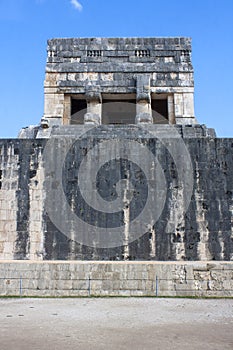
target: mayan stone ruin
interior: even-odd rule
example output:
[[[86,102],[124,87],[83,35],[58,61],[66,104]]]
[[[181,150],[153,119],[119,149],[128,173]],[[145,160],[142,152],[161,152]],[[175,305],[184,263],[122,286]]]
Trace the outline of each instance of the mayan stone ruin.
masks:
[[[28,266],[51,266],[42,264],[49,261],[66,261],[62,271],[68,266],[75,272],[79,262],[91,262],[80,266],[81,275],[85,272],[84,283],[93,270],[99,273],[98,281],[103,279],[102,269],[124,279],[128,272],[133,276],[154,276],[156,267],[152,262],[159,262],[159,270],[163,277],[167,267],[162,262],[172,262],[169,272],[174,281],[178,279],[182,285],[190,279],[197,279],[199,284],[193,284],[197,291],[216,290],[221,294],[224,288],[233,293],[232,271],[233,249],[233,139],[217,138],[214,130],[198,123],[194,110],[194,75],[191,57],[191,38],[80,38],[48,40],[46,71],[44,85],[44,113],[39,125],[22,128],[17,139],[0,139],[0,259],[6,264],[1,268],[17,271],[13,261],[27,261]],[[124,288],[131,295],[150,295],[156,289],[154,277],[144,287]],[[120,287],[104,286],[100,283],[95,287],[107,295],[120,295]],[[174,282],[174,295],[179,295],[177,286]],[[120,261],[121,265],[107,264]],[[215,261],[218,265],[206,264]],[[75,296],[74,288],[70,287]]]

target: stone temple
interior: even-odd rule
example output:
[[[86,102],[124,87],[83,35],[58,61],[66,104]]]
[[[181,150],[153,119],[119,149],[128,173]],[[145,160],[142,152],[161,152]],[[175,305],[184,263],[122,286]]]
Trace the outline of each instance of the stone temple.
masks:
[[[48,41],[48,52],[44,90],[44,115],[42,121],[42,126],[74,125],[87,124],[103,125],[138,124],[143,123],[189,125],[197,124],[194,114],[194,90],[193,69],[191,59],[191,38],[97,38],[89,39],[81,38],[79,39],[54,39]],[[109,112],[109,103],[118,103],[118,110]],[[128,108],[122,112],[121,103],[129,103]],[[44,136],[40,132],[37,137]]]
[[[22,128],[17,139],[0,140],[0,267],[0,272],[19,275],[21,269],[25,270],[26,295],[152,295],[159,290],[161,295],[232,295],[233,241],[233,139],[218,139],[214,130],[199,124],[194,111],[194,82],[191,55],[191,38],[77,38],[48,40],[46,72],[44,86],[44,113],[39,125]],[[3,282],[0,293],[11,295],[17,293]],[[44,283],[33,270],[37,271],[39,267],[48,274]]]
[[[45,82],[45,105],[44,116],[52,124],[64,125],[90,123],[101,124],[138,124],[142,122],[155,123],[161,123],[160,114],[163,118],[163,122],[174,124],[192,124],[196,123],[194,115],[193,92],[193,69],[191,61],[191,46],[190,39],[179,38],[173,39],[148,39],[57,39],[48,41],[48,57]],[[128,102],[132,104],[132,109],[121,114],[120,107],[118,112],[108,115],[108,102]],[[84,117],[79,111],[86,109],[88,114]],[[152,117],[152,109],[157,113]]]

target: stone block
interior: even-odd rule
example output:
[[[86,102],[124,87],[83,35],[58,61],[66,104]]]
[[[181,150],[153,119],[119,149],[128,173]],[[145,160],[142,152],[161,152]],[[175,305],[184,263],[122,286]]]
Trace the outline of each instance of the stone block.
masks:
[[[41,220],[41,212],[37,210],[38,211],[31,211],[30,214],[30,220],[34,222],[40,222]]]
[[[137,115],[136,118],[136,124],[147,123],[145,124],[149,123],[153,123],[153,120],[151,114],[147,113],[141,113]]]
[[[103,283],[103,281],[99,280],[91,280],[90,287],[91,285],[90,290],[91,288],[91,293],[95,292],[93,291],[98,291],[103,289],[102,285]]]
[[[100,120],[101,118],[99,114],[87,113],[86,113],[84,117],[84,123],[87,125],[98,125],[100,124]]]

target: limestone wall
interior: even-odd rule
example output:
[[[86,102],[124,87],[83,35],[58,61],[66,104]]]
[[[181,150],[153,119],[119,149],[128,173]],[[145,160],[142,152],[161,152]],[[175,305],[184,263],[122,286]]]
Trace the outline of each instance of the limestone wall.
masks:
[[[214,260],[233,261],[233,140],[212,138],[204,127],[177,127],[179,138],[160,138],[165,131],[161,129],[158,137],[148,134],[147,129],[134,126],[117,127],[110,126],[96,128],[91,130],[75,128],[55,128],[53,137],[49,140],[0,140],[0,259],[5,260],[19,259],[24,260],[150,260],[170,261],[195,260],[207,261]],[[114,214],[104,212],[103,206],[98,210],[94,209],[94,196],[96,190],[109,205],[117,198],[116,183],[120,193],[126,193],[127,185],[130,194],[131,181],[136,190],[131,193],[132,197],[124,199],[122,211]],[[87,206],[78,187],[79,166],[91,150],[93,153],[93,161],[87,165],[84,175],[86,180],[96,171],[95,191],[91,188],[86,190],[90,200]],[[123,153],[125,140],[132,141],[134,146],[146,147],[153,158],[143,159],[138,149],[133,147],[127,154],[126,160],[117,163],[119,148]],[[145,168],[161,176],[154,178],[156,184],[162,176],[165,187],[159,192],[148,190],[150,183],[146,174],[139,169],[143,163]],[[131,222],[137,222],[137,216],[141,215],[148,202],[150,196],[151,201],[147,209],[148,221],[141,220],[142,228],[136,237],[131,227]],[[122,230],[122,240],[115,245],[108,245],[109,233]],[[60,228],[48,212],[46,205],[48,198],[54,212],[64,225]],[[106,229],[106,244],[99,245],[100,236],[96,230],[100,228]],[[109,155],[111,160],[107,167],[103,166],[100,154]],[[95,146],[104,145],[106,141],[110,141],[104,152],[94,151]],[[63,188],[60,198],[50,198],[59,187]],[[65,211],[68,206],[76,217],[66,217]],[[75,139],[75,133],[85,134],[85,137]],[[76,218],[85,224],[76,227]],[[161,204],[160,218],[156,218],[156,210],[160,209]],[[62,178],[58,178],[56,172],[61,169]],[[186,207],[187,191],[190,196]],[[66,152],[64,159],[60,154]],[[176,155],[171,153],[177,148]],[[52,140],[52,147],[47,147]],[[186,174],[186,181],[181,179]],[[160,203],[162,197],[165,202]],[[133,178],[136,173],[139,177]],[[91,236],[94,231],[97,235]]]
[[[6,262],[2,261],[0,264],[0,296],[50,296],[54,297],[75,296],[152,296],[156,297],[163,296],[198,296],[211,297],[215,296],[226,297],[233,296],[233,263],[207,262],[180,263],[138,262],[28,262],[14,262],[10,261]]]

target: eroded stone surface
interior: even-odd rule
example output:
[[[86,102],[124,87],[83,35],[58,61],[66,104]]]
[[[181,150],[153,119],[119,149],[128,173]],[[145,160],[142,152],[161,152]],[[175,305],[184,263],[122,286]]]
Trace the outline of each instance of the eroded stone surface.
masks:
[[[146,147],[159,162],[166,180],[166,199],[160,218],[154,223],[153,205],[149,210],[151,219],[147,231],[141,232],[141,236],[133,242],[114,248],[92,248],[78,243],[76,238],[81,237],[85,232],[77,232],[69,238],[52,223],[45,207],[45,200],[48,195],[45,179],[45,165],[42,157],[47,140],[0,140],[1,199],[0,254],[1,259],[68,260],[74,259],[105,260],[233,260],[233,233],[232,229],[233,213],[233,171],[233,143],[231,139],[218,139],[206,136],[206,128],[180,128],[180,133],[188,135],[182,139],[190,157],[193,169],[190,175],[193,179],[193,186],[189,206],[184,213],[185,189],[179,179],[179,170],[167,148],[161,141],[148,135],[145,128],[133,127],[102,126],[91,130],[86,138],[78,140],[66,155],[63,172],[63,187],[67,201],[76,215],[82,220],[98,227],[109,229],[126,225],[138,216],[145,205],[148,197],[146,179],[140,184],[138,179],[131,183],[137,190],[126,203],[119,215],[94,211],[92,207],[87,205],[78,190],[79,165],[93,146],[111,140],[117,140],[120,147],[124,147],[125,140],[135,140]],[[118,196],[113,187],[127,175],[127,162],[114,162],[116,155],[112,154],[112,160],[107,167],[101,166],[98,171],[95,186],[105,201],[115,200]],[[59,162],[59,150],[63,150],[66,140],[61,134],[66,134],[66,129],[59,128],[54,131],[55,140],[50,166]],[[97,163],[93,162],[86,171],[88,177],[95,169]],[[136,165],[141,163],[139,154],[132,154]],[[180,138],[166,141],[175,148]],[[120,194],[125,192],[125,181],[119,184]],[[191,129],[194,136],[203,133],[204,137],[191,137]],[[129,177],[129,183],[135,171],[136,167]],[[168,221],[175,224],[167,227]],[[68,137],[74,137],[75,130]],[[155,166],[148,162],[147,167]]]

